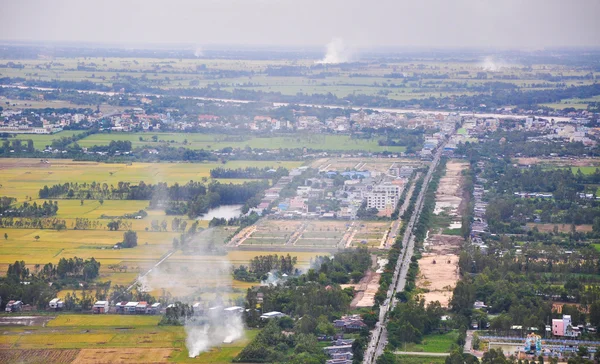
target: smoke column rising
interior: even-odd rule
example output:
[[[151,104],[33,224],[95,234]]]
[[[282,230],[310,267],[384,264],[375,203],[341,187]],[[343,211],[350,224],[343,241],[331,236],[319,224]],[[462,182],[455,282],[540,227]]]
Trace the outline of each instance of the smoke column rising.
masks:
[[[344,41],[340,38],[333,38],[331,42],[328,43],[326,47],[327,51],[325,57],[321,60],[314,62],[320,64],[332,64],[343,63],[348,62],[351,55],[350,49],[345,45]]]
[[[243,337],[244,335],[244,328],[242,319],[239,313],[224,313],[220,309],[210,310],[219,312],[208,313],[208,321],[202,324],[198,324],[193,321],[187,321],[184,327],[186,334],[186,346],[188,350],[190,358],[196,357],[201,353],[207,351],[212,347],[217,346],[223,343],[230,343]]]
[[[192,296],[196,296],[203,292],[215,293],[217,297],[213,302],[201,301],[206,306],[219,306],[212,309],[206,308],[205,313],[194,317],[185,321],[186,343],[190,357],[195,357],[213,347],[238,340],[244,336],[244,325],[240,313],[224,311],[227,305],[222,306],[222,301],[219,297],[230,293],[232,284],[231,263],[226,256],[212,255],[210,262],[205,261],[206,256],[199,255],[200,260],[188,259],[184,262],[171,261],[167,260],[159,266],[153,268],[149,274],[139,280],[143,291],[149,291],[163,289],[175,293],[178,299],[189,304],[193,303]],[[195,235],[188,245],[195,247],[203,247],[207,242],[216,240],[213,229],[207,229]]]

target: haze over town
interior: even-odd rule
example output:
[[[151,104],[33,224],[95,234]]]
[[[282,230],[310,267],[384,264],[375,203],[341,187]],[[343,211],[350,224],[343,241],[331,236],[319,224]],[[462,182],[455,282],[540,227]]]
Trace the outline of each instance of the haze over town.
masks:
[[[597,363],[600,346],[600,126],[600,2],[541,0],[312,1],[265,0],[177,1],[4,1],[0,15],[0,313],[0,363],[217,363],[378,364],[415,363],[474,364]]]

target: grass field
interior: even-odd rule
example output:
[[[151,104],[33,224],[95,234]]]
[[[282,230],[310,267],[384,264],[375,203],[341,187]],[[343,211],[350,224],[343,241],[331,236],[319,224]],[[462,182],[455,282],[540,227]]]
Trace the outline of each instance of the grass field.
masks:
[[[335,150],[344,151],[361,150],[373,152],[389,151],[394,152],[403,152],[406,147],[388,146],[379,146],[377,138],[367,139],[352,139],[347,135],[323,135],[307,134],[292,136],[261,137],[255,136],[228,136],[221,134],[160,133],[150,133],[125,133],[93,134],[77,142],[83,147],[90,147],[96,145],[108,145],[112,140],[128,141],[132,142],[133,147],[154,146],[165,144],[193,149],[205,149],[212,150],[221,149],[226,147],[241,148],[249,147],[263,149],[303,148],[325,150]],[[152,141],[152,136],[158,136],[158,142]]]
[[[418,356],[400,355],[396,355],[396,359],[397,359],[399,363],[406,364],[445,364],[445,357]]]
[[[458,333],[454,331],[442,334],[430,334],[424,336],[421,344],[409,344],[400,348],[402,351],[415,352],[422,352],[443,353],[450,352],[453,344],[455,344],[458,337]]]
[[[33,134],[17,134],[14,139],[29,140],[33,140],[35,148],[41,150],[45,149],[45,146],[52,144],[52,141],[57,140],[63,137],[71,137],[78,134],[83,131],[72,131],[62,131],[58,133],[52,134],[43,135]]]

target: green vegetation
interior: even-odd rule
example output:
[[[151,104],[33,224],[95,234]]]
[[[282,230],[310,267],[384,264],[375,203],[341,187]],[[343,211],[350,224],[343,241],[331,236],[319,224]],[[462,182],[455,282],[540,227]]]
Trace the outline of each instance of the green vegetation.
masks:
[[[422,338],[420,344],[410,343],[399,347],[398,350],[410,352],[424,352],[447,353],[451,352],[456,343],[459,336],[458,331],[451,331],[453,332],[441,333],[436,333],[425,335]]]
[[[241,136],[229,136],[225,134],[200,134],[178,133],[149,133],[125,133],[93,134],[79,141],[78,144],[83,147],[91,147],[97,145],[107,145],[112,141],[130,141],[133,148],[140,147],[155,147],[167,144],[174,146],[180,145],[191,149],[220,150],[224,148],[238,148],[243,149],[247,147],[254,149],[285,149],[306,148],[312,150],[353,151],[383,152],[381,151],[400,152],[405,150],[405,146],[379,146],[377,138],[367,139],[353,139],[347,135],[328,135],[302,134],[283,136],[263,137],[251,135]],[[153,141],[152,136],[157,136],[157,142]]]

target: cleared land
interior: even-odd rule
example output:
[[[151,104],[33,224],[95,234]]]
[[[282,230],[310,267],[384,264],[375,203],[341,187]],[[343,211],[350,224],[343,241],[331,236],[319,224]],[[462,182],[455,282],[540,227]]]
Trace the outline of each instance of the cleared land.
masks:
[[[436,205],[433,213],[439,216],[435,219],[442,222],[432,228],[424,244],[425,250],[422,257],[419,261],[419,275],[417,281],[417,286],[425,290],[423,296],[427,302],[439,301],[441,305],[447,307],[452,296],[452,290],[460,278],[458,266],[458,252],[464,240],[460,235],[461,217],[465,204],[462,185],[463,181],[462,171],[469,166],[465,162],[449,161],[446,166],[446,174],[441,178],[436,195]],[[451,235],[440,234],[442,231]],[[458,235],[454,234],[458,229]]]
[[[367,170],[379,173],[388,173],[389,169],[393,167],[410,166],[417,168],[423,164],[423,162],[413,159],[397,158],[321,158],[314,161],[310,164],[311,167],[325,172],[330,171],[335,171],[342,172],[348,170]]]
[[[263,249],[268,248],[279,249],[284,248],[286,252],[297,250],[301,251],[312,250],[317,251],[321,250],[328,251],[353,247],[378,247],[390,227],[390,222],[350,221],[316,220],[280,220],[262,219],[256,224],[238,233],[230,242],[230,246],[244,249],[259,248]]]

